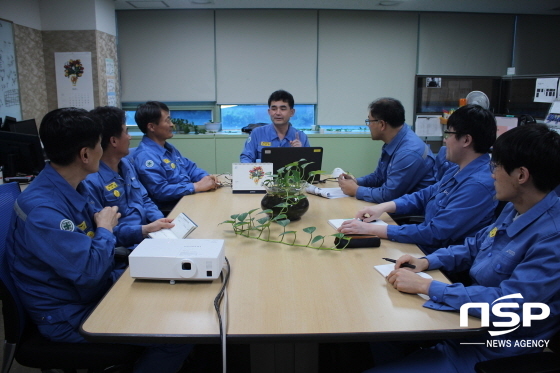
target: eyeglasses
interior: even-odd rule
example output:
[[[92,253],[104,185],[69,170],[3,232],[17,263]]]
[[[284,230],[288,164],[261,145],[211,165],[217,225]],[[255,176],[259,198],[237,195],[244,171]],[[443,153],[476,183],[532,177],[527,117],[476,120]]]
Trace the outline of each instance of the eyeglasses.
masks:
[[[489,164],[490,170],[492,174],[494,173],[496,168],[500,166],[501,166],[501,165],[495,162],[491,161]]]
[[[367,126],[371,126],[369,125],[373,122],[378,122],[381,120],[377,119],[372,120],[366,119],[365,121],[365,125]]]
[[[444,133],[444,139],[448,139],[450,136],[450,135],[454,134],[458,134],[458,132],[453,131],[449,131],[445,130]]]

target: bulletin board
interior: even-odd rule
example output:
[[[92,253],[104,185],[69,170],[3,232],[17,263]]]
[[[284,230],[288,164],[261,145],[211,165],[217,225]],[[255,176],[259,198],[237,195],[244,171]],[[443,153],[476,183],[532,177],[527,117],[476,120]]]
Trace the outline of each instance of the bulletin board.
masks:
[[[18,121],[22,119],[17,67],[16,62],[13,27],[13,22],[0,19],[0,118],[4,119],[7,116],[15,117]]]

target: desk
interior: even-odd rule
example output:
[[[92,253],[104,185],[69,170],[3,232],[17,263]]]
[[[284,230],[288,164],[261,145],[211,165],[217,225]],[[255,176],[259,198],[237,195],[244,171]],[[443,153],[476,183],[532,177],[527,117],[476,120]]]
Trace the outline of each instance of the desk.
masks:
[[[199,225],[189,238],[219,238],[225,240],[225,251],[231,265],[231,275],[228,290],[228,341],[242,343],[301,343],[307,348],[317,342],[430,339],[467,336],[481,333],[480,320],[470,317],[469,328],[459,328],[459,314],[454,312],[439,312],[422,307],[424,300],[417,295],[401,293],[391,287],[372,266],[386,263],[381,257],[397,258],[404,253],[420,256],[421,252],[415,245],[395,243],[383,239],[380,248],[336,251],[295,247],[236,236],[229,224],[217,225],[232,215],[259,207],[263,195],[232,194],[229,187],[220,190],[183,197],[169,217],[173,217],[182,210]],[[219,343],[218,323],[213,306],[213,300],[221,285],[220,281],[196,283],[178,281],[174,286],[164,281],[132,280],[127,270],[108,293],[82,326],[83,335],[91,341],[130,342],[174,342]],[[358,209],[368,204],[353,198],[330,199],[309,195],[310,208],[300,221],[291,223],[290,230],[298,230],[298,242],[307,242],[309,236],[301,230],[309,226],[317,226],[317,234],[328,235],[336,233],[327,223],[327,219],[352,217]],[[439,271],[431,271],[431,275],[438,280],[447,281]],[[281,227],[275,225],[276,234],[281,232]],[[332,243],[334,238],[329,236],[326,241]],[[385,215],[386,222],[391,222],[390,216]]]

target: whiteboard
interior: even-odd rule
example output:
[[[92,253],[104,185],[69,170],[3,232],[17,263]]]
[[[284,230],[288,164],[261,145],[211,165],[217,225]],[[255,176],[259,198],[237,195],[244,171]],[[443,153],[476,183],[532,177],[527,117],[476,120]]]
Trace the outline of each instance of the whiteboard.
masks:
[[[8,21],[0,20],[0,118],[4,119],[6,115],[16,118],[18,121],[22,119],[21,114],[21,109],[17,69],[13,33],[13,24]]]

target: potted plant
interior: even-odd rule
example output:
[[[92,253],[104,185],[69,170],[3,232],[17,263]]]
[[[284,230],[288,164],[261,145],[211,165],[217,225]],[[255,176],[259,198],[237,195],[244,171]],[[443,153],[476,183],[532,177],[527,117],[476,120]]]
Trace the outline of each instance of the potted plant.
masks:
[[[303,178],[303,170],[312,162],[300,164],[306,159],[302,159],[298,161],[293,162],[279,169],[276,174],[272,175],[272,178],[264,181],[262,185],[266,188],[266,193],[261,202],[261,207],[271,219],[279,215],[285,215],[289,221],[294,221],[299,220],[309,207],[309,202],[304,192],[310,181],[316,173],[321,175],[322,171],[311,171],[308,180]]]

